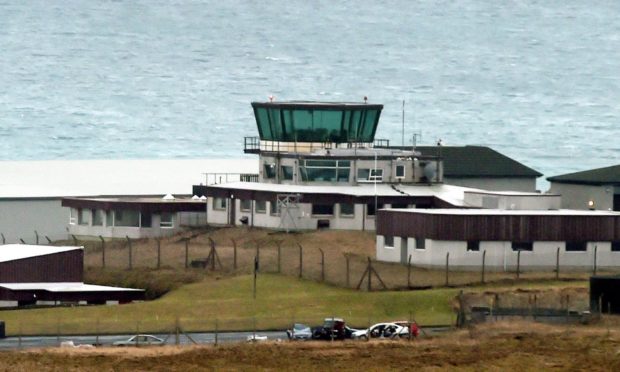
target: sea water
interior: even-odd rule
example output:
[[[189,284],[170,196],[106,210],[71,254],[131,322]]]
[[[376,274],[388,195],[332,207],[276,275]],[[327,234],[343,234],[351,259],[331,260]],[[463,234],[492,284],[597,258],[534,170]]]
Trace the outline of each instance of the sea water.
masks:
[[[452,1],[184,1],[156,0],[89,1],[4,1],[0,2],[0,160],[242,157],[243,136],[257,136],[250,101],[266,101],[271,94],[278,100],[359,101],[366,95],[370,102],[385,105],[377,137],[390,139],[392,144],[412,144],[412,133],[421,133],[418,144],[432,144],[441,138],[445,145],[487,145],[550,176],[562,173],[619,163],[620,73],[620,1],[490,1],[474,0]]]

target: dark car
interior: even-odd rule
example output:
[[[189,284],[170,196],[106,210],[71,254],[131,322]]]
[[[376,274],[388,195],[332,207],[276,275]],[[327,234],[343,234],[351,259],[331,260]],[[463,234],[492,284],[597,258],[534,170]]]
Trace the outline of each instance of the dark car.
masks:
[[[342,340],[352,338],[353,333],[357,330],[351,328],[346,325],[344,320],[340,318],[326,318],[323,325],[318,327],[314,327],[312,331],[312,338],[316,340]]]

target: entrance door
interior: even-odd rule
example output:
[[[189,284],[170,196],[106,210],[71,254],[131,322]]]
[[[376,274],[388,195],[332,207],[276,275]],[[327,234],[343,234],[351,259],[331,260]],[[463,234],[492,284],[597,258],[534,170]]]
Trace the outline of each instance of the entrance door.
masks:
[[[401,263],[403,264],[407,264],[408,260],[407,244],[408,238],[406,237],[401,237],[401,248],[400,246],[401,252]]]
[[[229,214],[229,225],[230,225],[234,226],[236,221],[235,222],[236,216],[236,205],[235,200],[236,199],[232,198],[228,200]]]

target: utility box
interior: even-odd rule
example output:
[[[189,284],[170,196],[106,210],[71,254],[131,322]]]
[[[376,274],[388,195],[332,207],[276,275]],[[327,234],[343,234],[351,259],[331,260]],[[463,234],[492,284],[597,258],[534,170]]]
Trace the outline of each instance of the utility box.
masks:
[[[603,313],[620,314],[620,276],[594,276],[590,278],[590,308],[592,313]]]

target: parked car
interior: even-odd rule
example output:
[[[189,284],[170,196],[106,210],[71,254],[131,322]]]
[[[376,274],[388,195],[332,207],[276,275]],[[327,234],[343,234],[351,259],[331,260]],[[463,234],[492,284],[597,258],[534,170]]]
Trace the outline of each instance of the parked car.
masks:
[[[117,341],[112,344],[115,346],[121,346],[119,347],[128,346],[159,346],[164,345],[164,340],[152,335],[141,334],[130,337],[128,340]]]
[[[353,334],[358,330],[350,328],[346,325],[344,320],[340,318],[326,318],[323,325],[318,327],[313,328],[312,333],[312,338],[316,340],[342,340],[352,338]]]
[[[312,339],[312,329],[308,326],[304,324],[297,323],[293,325],[293,328],[286,331],[287,335],[290,340],[307,340]]]
[[[257,335],[253,334],[255,335],[249,335],[246,337],[246,341],[249,342],[263,342],[268,340],[268,337],[266,336]]]
[[[409,328],[408,323],[401,322],[395,323],[389,322],[391,323],[380,323],[376,324],[365,330],[359,330],[353,334],[353,338],[357,339],[380,338],[391,338],[408,337],[409,333]]]

